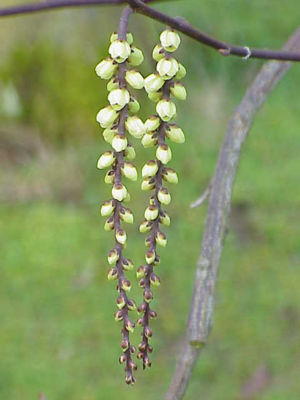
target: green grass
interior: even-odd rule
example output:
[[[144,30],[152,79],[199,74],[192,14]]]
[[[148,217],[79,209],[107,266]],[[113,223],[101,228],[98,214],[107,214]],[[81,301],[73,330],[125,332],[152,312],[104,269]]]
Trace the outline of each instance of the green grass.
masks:
[[[18,163],[0,166],[0,194],[4,180],[16,199],[3,197],[0,207],[0,400],[38,399],[38,392],[45,393],[47,400],[161,399],[169,383],[185,328],[195,268],[205,222],[206,206],[191,211],[188,206],[205,188],[211,178],[228,119],[260,65],[259,61],[245,62],[235,58],[226,59],[185,39],[179,56],[190,72],[186,82],[189,95],[188,101],[178,107],[178,122],[186,131],[187,143],[182,146],[174,145],[172,166],[179,172],[180,183],[171,189],[173,200],[169,208],[173,224],[166,231],[169,243],[161,252],[162,261],[158,271],[163,283],[155,292],[154,306],[160,316],[153,324],[153,367],[145,373],[139,367],[136,386],[128,388],[123,382],[123,372],[117,361],[119,354],[120,328],[113,320],[116,294],[115,285],[106,281],[106,255],[112,244],[112,235],[102,230],[103,221],[99,216],[99,204],[109,196],[109,190],[102,182],[103,174],[95,169],[96,158],[106,148],[93,116],[105,101],[105,84],[96,80],[92,68],[105,53],[112,23],[119,12],[104,9],[102,18],[92,10],[72,14],[72,22],[65,24],[67,12],[27,18],[4,20],[0,32],[7,40],[1,49],[0,85],[13,84],[18,94],[22,112],[15,120],[1,114],[3,123],[17,126],[23,141],[27,131],[35,131],[44,143],[48,159],[14,159]],[[231,223],[221,262],[216,291],[214,328],[197,364],[185,400],[203,399],[220,400],[243,399],[243,387],[262,365],[267,369],[269,376],[263,389],[252,396],[253,400],[298,400],[300,393],[299,373],[300,285],[300,252],[299,119],[300,111],[299,98],[300,72],[297,64],[271,95],[259,114],[245,144],[234,190]],[[182,15],[214,36],[244,45],[279,48],[298,23],[295,0],[285,3],[285,18],[282,18],[282,2],[262,0],[246,3],[242,0],[199,2],[187,0],[157,6],[173,15]],[[159,33],[160,25],[149,22],[145,25],[139,15],[132,25],[139,45],[150,51],[152,33]],[[128,254],[138,266],[143,260],[143,239],[133,226],[129,228]],[[141,219],[148,195],[140,192],[135,184],[129,184],[137,224]],[[138,155],[136,163],[140,170],[144,160],[152,158],[152,150],[142,150],[137,141]],[[30,43],[34,24],[39,24],[40,40]],[[142,298],[133,272],[133,297],[138,301]],[[148,106],[143,117],[155,109]],[[138,329],[133,341],[139,343]],[[146,64],[143,72],[150,72]]]

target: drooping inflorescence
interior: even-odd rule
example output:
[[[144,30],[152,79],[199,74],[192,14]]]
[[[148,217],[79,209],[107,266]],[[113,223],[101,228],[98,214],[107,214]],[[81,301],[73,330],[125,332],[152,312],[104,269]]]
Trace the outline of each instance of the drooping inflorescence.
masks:
[[[135,158],[135,152],[128,140],[128,133],[140,139],[144,133],[144,123],[135,115],[140,107],[137,101],[129,92],[129,86],[138,89],[143,88],[144,80],[141,74],[133,68],[142,63],[143,57],[142,51],[133,46],[133,38],[131,33],[127,33],[124,29],[124,13],[129,15],[128,9],[125,9],[120,22],[119,33],[112,33],[109,51],[110,57],[103,60],[96,67],[96,72],[99,77],[109,80],[107,87],[109,93],[108,98],[110,105],[100,110],[97,116],[97,120],[104,129],[103,134],[104,139],[112,146],[112,150],[106,151],[99,157],[97,168],[110,168],[105,177],[105,183],[112,185],[112,198],[104,202],[101,208],[101,215],[107,218],[104,226],[105,230],[114,232],[115,240],[114,248],[108,254],[108,262],[111,267],[108,273],[108,280],[117,280],[117,289],[118,293],[117,302],[117,309],[115,316],[115,321],[122,321],[122,338],[121,345],[123,352],[119,358],[119,363],[125,363],[126,383],[131,384],[135,382],[133,371],[137,368],[136,364],[132,359],[132,355],[135,351],[135,347],[131,344],[129,335],[134,329],[135,325],[129,316],[129,312],[136,309],[135,302],[127,296],[132,286],[124,273],[133,269],[133,264],[131,260],[124,257],[123,253],[127,239],[126,231],[121,227],[121,222],[133,223],[133,212],[122,203],[130,201],[130,196],[123,182],[123,177],[135,181],[137,177],[137,170],[131,161]]]
[[[171,100],[171,96],[184,101],[186,97],[186,90],[180,81],[186,74],[185,68],[173,57],[173,53],[178,47],[180,43],[180,36],[169,28],[160,34],[160,44],[156,45],[153,51],[153,58],[157,61],[156,72],[145,78],[144,86],[150,99],[156,103],[156,114],[148,118],[145,123],[146,132],[142,139],[144,147],[156,147],[156,157],[145,164],[142,170],[142,191],[153,190],[154,192],[150,199],[149,205],[145,211],[145,219],[140,226],[140,232],[148,234],[145,240],[147,250],[145,256],[146,263],[138,268],[137,273],[140,287],[143,288],[143,301],[138,308],[138,312],[142,314],[137,323],[143,327],[142,339],[139,345],[138,358],[143,361],[143,368],[152,366],[148,354],[152,352],[152,347],[149,343],[149,338],[153,335],[150,326],[150,318],[156,318],[156,312],[149,307],[153,297],[151,286],[157,286],[161,283],[158,276],[154,271],[154,267],[161,261],[157,251],[157,246],[165,247],[167,243],[166,235],[160,230],[160,225],[170,226],[170,217],[163,208],[171,202],[171,196],[168,189],[164,186],[164,182],[174,184],[178,182],[177,174],[173,169],[166,166],[171,159],[172,153],[166,139],[170,140],[176,143],[183,143],[185,139],[183,131],[176,124],[169,122],[176,116],[176,104]]]

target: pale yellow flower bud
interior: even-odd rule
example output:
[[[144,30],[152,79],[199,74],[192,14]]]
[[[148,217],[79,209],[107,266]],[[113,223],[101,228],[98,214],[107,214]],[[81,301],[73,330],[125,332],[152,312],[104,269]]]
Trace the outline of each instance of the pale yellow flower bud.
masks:
[[[164,99],[162,99],[157,103],[156,110],[161,119],[166,122],[171,120],[176,114],[176,106],[172,101]]]
[[[158,165],[157,161],[153,160],[150,160],[143,166],[142,170],[142,174],[143,178],[147,177],[151,177],[155,176],[158,170]]]
[[[171,86],[170,91],[172,95],[176,98],[180,100],[186,100],[187,94],[186,90],[182,83],[178,82],[175,82],[174,85]]]
[[[135,114],[140,110],[140,106],[139,102],[134,98],[132,96],[128,105],[128,111],[133,114]]]
[[[126,41],[127,41],[129,45],[133,43],[133,36],[129,31],[126,35]],[[113,32],[113,33],[110,38],[110,42],[112,43],[113,41],[118,40],[118,34],[117,32]]]
[[[163,58],[164,58],[164,54],[163,47],[162,48],[161,44],[157,44],[154,48],[152,54],[153,59],[158,62],[159,61]]]
[[[111,250],[108,254],[108,263],[111,265],[116,263],[119,259],[119,254],[117,250],[115,249]]]
[[[145,255],[145,259],[147,264],[152,264],[154,262],[155,258],[156,255],[154,250],[148,250]]]
[[[108,184],[113,184],[114,182],[115,175],[115,171],[113,170],[109,170],[106,174],[104,180],[105,183]]]
[[[139,118],[136,116],[129,116],[126,120],[125,125],[127,130],[130,134],[136,138],[141,138],[145,133],[145,128],[143,123],[140,118]]]
[[[149,221],[155,220],[158,216],[158,208],[154,205],[150,205],[152,206],[147,207],[144,215],[146,220]]]
[[[161,91],[159,92],[152,92],[148,93],[148,96],[149,100],[150,100],[156,103],[157,102],[162,99],[162,93]]]
[[[115,205],[113,200],[108,200],[103,203],[100,210],[101,216],[106,216],[104,217],[110,216],[113,212],[115,208]]]
[[[134,220],[133,214],[131,210],[129,208],[123,207],[120,210],[119,215],[120,213],[120,217],[124,222],[132,224]]]
[[[115,161],[116,158],[115,157],[114,153],[111,151],[105,151],[100,157],[98,160],[97,164],[97,168],[102,169],[107,168],[112,165]]]
[[[152,115],[146,120],[144,125],[145,125],[146,132],[152,132],[158,129],[160,125],[160,118],[158,116],[154,115]]]
[[[112,141],[117,132],[117,129],[106,128],[103,132],[103,137],[106,142],[110,144],[112,144]]]
[[[133,70],[128,70],[126,73],[125,77],[126,81],[129,85],[135,89],[142,89],[144,86],[144,79],[142,75],[137,71]]]
[[[131,160],[131,161],[135,159],[136,155],[135,151],[132,145],[128,144],[127,147],[124,152],[124,156],[129,160]]]
[[[162,162],[164,164],[166,164],[171,160],[172,156],[171,150],[168,145],[164,144],[160,145],[159,145],[156,151],[156,158]]]
[[[147,177],[143,179],[141,186],[142,191],[146,191],[153,190],[155,187],[155,179],[151,177]]]
[[[175,124],[169,124],[166,130],[166,136],[171,140],[176,143],[178,143],[180,144],[185,142],[185,137],[183,132],[181,128],[180,128]]]
[[[171,196],[167,188],[160,188],[158,192],[158,199],[162,204],[166,205],[170,204],[171,200]]]
[[[111,217],[109,217],[106,221],[104,225],[104,230],[106,231],[110,231],[114,229],[114,219],[112,215]]]
[[[165,247],[167,243],[167,239],[165,234],[161,232],[157,232],[156,235],[156,243],[162,247]]]
[[[114,185],[112,189],[112,194],[113,198],[119,201],[123,201],[125,198],[127,194],[127,190],[125,186],[121,183],[117,183],[119,184],[114,184]]]
[[[127,140],[125,136],[124,135],[116,134],[113,139],[112,141],[112,145],[113,149],[117,152],[120,152],[126,149],[127,145]]]
[[[117,299],[117,306],[120,310],[123,309],[126,304],[126,300],[124,296],[125,295],[120,294]]]
[[[132,260],[128,259],[123,259],[122,264],[123,269],[127,271],[129,271],[133,270],[134,266]]]
[[[97,72],[96,73],[100,78],[105,79],[109,79],[113,76],[117,69],[117,64],[112,59],[108,58],[107,58],[103,60],[96,66],[95,71]]]
[[[115,237],[117,242],[123,245],[126,243],[127,237],[126,232],[122,229],[121,228],[116,230]]]
[[[131,52],[130,46],[126,41],[122,41],[118,39],[114,41],[110,45],[109,49],[109,53],[114,60],[119,63],[123,63],[129,56]]]
[[[159,222],[164,225],[167,226],[171,225],[170,224],[170,219],[169,215],[165,212],[163,212],[161,211],[159,215]]]
[[[146,148],[150,148],[156,145],[158,140],[157,137],[157,135],[153,133],[146,133],[143,137],[141,142],[144,147]]]
[[[159,74],[164,80],[168,80],[174,77],[177,73],[179,68],[178,63],[174,58],[162,58],[157,64],[156,68]]]
[[[160,284],[160,278],[154,273],[153,272],[150,276],[150,281],[152,285],[158,287]]]
[[[178,178],[177,174],[174,169],[170,168],[164,168],[162,172],[162,177],[165,181],[169,183],[176,184],[178,183]]]
[[[164,79],[157,73],[153,73],[146,77],[144,81],[144,86],[147,93],[156,92],[160,90],[164,84]]]
[[[130,96],[128,91],[127,90],[123,88],[124,89],[115,89],[110,92],[108,96],[109,103],[110,103],[113,109],[118,111],[122,109],[125,105],[129,103],[130,99]]]
[[[146,233],[150,231],[151,231],[153,224],[152,222],[146,220],[144,221],[140,224],[139,231],[142,233]]]
[[[160,38],[161,43],[164,49],[169,52],[174,52],[179,46],[181,41],[179,35],[175,32],[173,30],[167,29],[161,33]]]
[[[107,91],[109,92],[115,89],[118,89],[119,87],[119,82],[117,77],[114,77],[108,82],[107,87]]]
[[[111,268],[108,272],[107,278],[109,281],[116,280],[118,277],[118,272],[117,268],[113,267],[115,268]]]
[[[132,334],[134,331],[135,324],[130,320],[128,320],[125,327],[127,331],[131,332]],[[131,383],[133,383],[132,381]]]
[[[107,106],[99,111],[96,117],[97,122],[100,124],[102,128],[110,128],[119,115],[117,111],[112,108],[111,106]]]
[[[179,80],[183,79],[186,75],[186,70],[184,66],[182,64],[178,63],[178,71],[175,77],[176,80]]]
[[[143,62],[144,58],[142,51],[134,46],[131,46],[131,52],[128,59],[128,63],[133,66],[137,66],[141,64]]]
[[[122,174],[127,178],[133,181],[136,181],[137,179],[137,171],[134,165],[130,162],[124,162],[123,166],[121,168]]]

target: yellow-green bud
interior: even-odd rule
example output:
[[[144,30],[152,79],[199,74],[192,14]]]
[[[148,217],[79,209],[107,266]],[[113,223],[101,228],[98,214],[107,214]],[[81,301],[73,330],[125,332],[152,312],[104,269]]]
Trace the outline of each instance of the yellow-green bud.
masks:
[[[122,88],[124,89],[115,89],[110,92],[108,96],[109,103],[111,104],[112,108],[116,110],[116,111],[120,111],[125,105],[129,103],[130,99],[130,97],[129,93],[126,89]]]
[[[106,142],[110,144],[112,144],[112,141],[114,137],[117,132],[117,130],[115,129],[106,128],[103,132],[103,137]]]
[[[127,147],[124,152],[124,156],[129,160],[131,160],[131,161],[135,159],[136,155],[135,151],[132,145],[128,144]]]
[[[153,133],[146,133],[143,137],[141,142],[142,144],[145,148],[149,148],[153,147],[157,144],[158,138],[157,140],[157,135]]]
[[[104,225],[104,230],[106,231],[110,231],[114,229],[114,219],[112,215],[111,217],[109,217],[106,221]]]
[[[156,92],[160,90],[164,84],[164,79],[157,73],[153,73],[146,77],[144,81],[144,86],[147,93],[149,93]]]
[[[124,291],[129,292],[131,289],[131,285],[129,280],[125,279],[123,279],[121,283],[121,287]]]
[[[113,76],[117,69],[117,65],[111,58],[107,58],[103,60],[95,67],[96,74],[101,78],[104,79],[109,79]]]
[[[162,172],[162,177],[165,181],[169,183],[176,184],[178,183],[178,176],[175,170],[171,168],[164,168]]]
[[[178,82],[177,82],[173,85],[171,86],[170,91],[172,95],[176,98],[180,100],[186,100],[187,94],[186,90],[182,83]]]
[[[136,310],[136,303],[132,300],[128,300],[127,302],[127,306],[130,311],[132,311]]]
[[[125,136],[124,135],[116,134],[113,139],[112,141],[112,145],[113,149],[117,152],[120,152],[126,149],[127,145],[127,140]]]
[[[117,111],[110,106],[107,106],[99,111],[96,117],[97,122],[101,125],[102,128],[110,128],[118,117],[119,115]]]
[[[116,263],[119,259],[119,254],[117,250],[115,249],[111,250],[108,254],[108,263],[111,265]]]
[[[142,89],[144,86],[144,79],[142,75],[137,71],[133,70],[128,70],[126,73],[125,77],[126,81],[129,85],[135,89]]]
[[[129,208],[123,207],[120,210],[119,215],[120,213],[120,217],[122,220],[123,221],[127,223],[131,223],[132,224],[134,219],[132,211]]]
[[[167,243],[167,239],[165,234],[161,232],[157,232],[156,235],[156,243],[161,246],[164,247],[165,247]]]
[[[158,287],[160,284],[160,279],[155,273],[151,273],[150,277],[150,281],[152,285]]]
[[[160,38],[161,43],[164,49],[169,52],[174,52],[179,46],[181,41],[179,35],[175,32],[173,30],[167,29],[161,33]]]
[[[154,178],[152,177],[147,177],[143,179],[141,186],[142,191],[146,191],[153,190],[155,187],[156,183]]]
[[[126,232],[122,229],[120,228],[116,230],[115,237],[118,243],[119,243],[123,245],[126,243],[127,237]]]
[[[176,80],[179,80],[183,79],[186,75],[186,70],[184,66],[182,64],[178,63],[178,71],[175,77]]]
[[[164,99],[162,99],[157,103],[156,110],[161,119],[166,122],[171,120],[176,114],[176,106],[172,101]]]
[[[156,68],[159,74],[164,80],[168,80],[173,78],[177,73],[179,68],[178,63],[174,58],[162,58],[157,64]]]
[[[160,45],[162,44],[157,44],[154,48],[152,54],[153,59],[158,62],[159,61],[163,58],[164,58],[164,51],[162,46]]]
[[[165,212],[163,212],[161,211],[159,215],[159,222],[164,225],[167,226],[171,225],[170,224],[170,219],[169,215]]]
[[[134,98],[132,96],[128,105],[128,111],[133,114],[135,114],[140,110],[140,106],[139,102]]]
[[[116,183],[115,185],[114,183],[112,190],[112,194],[113,198],[119,201],[120,201],[124,200],[127,194],[127,190],[125,186],[121,183]]]
[[[115,175],[115,171],[113,170],[109,170],[106,174],[104,180],[105,183],[108,184],[113,184],[114,182]]]
[[[134,267],[133,263],[131,259],[123,259],[122,264],[123,269],[127,271],[131,271]]]
[[[122,310],[118,310],[114,315],[115,321],[118,322],[122,321],[123,319],[123,314]]]
[[[107,277],[109,281],[116,280],[118,277],[118,272],[117,268],[113,267],[115,268],[111,268],[108,272],[108,273]]]
[[[113,200],[109,200],[107,201],[106,201],[102,204],[100,212],[101,212],[101,216],[106,216],[104,217],[110,216],[113,212],[115,208],[114,202]]]
[[[107,91],[109,92],[115,89],[118,89],[119,87],[119,82],[117,77],[114,77],[108,82],[107,87]]]
[[[160,118],[158,116],[154,115],[152,115],[146,120],[144,125],[145,125],[146,132],[151,132],[155,131],[159,128],[160,124]]]
[[[150,100],[156,103],[157,102],[162,99],[162,93],[161,91],[159,92],[152,92],[148,93],[148,96],[149,100]]]
[[[126,34],[126,41],[127,41],[129,45],[133,43],[133,36],[130,32]],[[110,38],[110,42],[112,42],[118,39],[118,34],[117,32],[113,32]]]
[[[150,205],[150,206],[146,208],[144,215],[146,220],[149,221],[155,220],[158,216],[158,208],[154,205]]]
[[[128,59],[128,63],[133,66],[137,66],[141,64],[143,62],[144,58],[143,54],[141,50],[134,46],[131,46],[131,52]]]
[[[160,144],[162,145],[159,145],[156,151],[156,158],[162,162],[164,164],[166,164],[171,160],[172,156],[171,150],[168,145],[164,144]]]
[[[126,330],[132,333],[134,332],[134,330],[135,324],[130,320],[128,320],[125,326]]]
[[[137,179],[137,171],[134,165],[130,162],[124,162],[123,166],[121,168],[122,174],[128,179],[133,180],[131,181],[136,181]]]
[[[158,164],[156,160],[150,160],[143,166],[142,170],[142,174],[143,178],[147,177],[151,177],[155,176],[158,170]]]
[[[156,255],[154,250],[148,250],[145,255],[145,259],[147,263],[147,264],[151,264],[153,263],[155,259],[155,255]]]
[[[171,196],[167,188],[161,187],[163,188],[160,188],[157,195],[160,202],[161,203],[165,205],[166,205],[170,204],[171,200]]]
[[[109,49],[109,53],[114,60],[119,63],[123,63],[129,56],[131,52],[130,46],[126,41],[122,41],[118,39],[114,41],[110,45]]]
[[[120,355],[119,359],[119,363],[122,364],[125,362],[126,362],[127,358],[127,355],[125,354],[121,354],[123,355]]]
[[[153,224],[152,222],[146,220],[144,221],[140,224],[139,231],[142,233],[146,233],[150,231],[151,231]]]
[[[136,116],[129,116],[126,120],[125,125],[127,130],[130,134],[136,138],[141,138],[145,133],[145,128],[143,123],[140,118],[139,118]]]
[[[180,144],[185,142],[185,137],[183,132],[181,128],[180,128],[175,124],[169,124],[165,132],[166,132],[166,136],[172,141]]]
[[[124,296],[121,293],[117,298],[117,306],[120,310],[123,309],[126,304],[126,300]]]
[[[140,266],[137,270],[136,275],[138,280],[139,279],[144,278],[145,276],[146,271],[146,267],[144,266]]]
[[[111,151],[105,151],[100,157],[98,160],[97,164],[97,168],[100,169],[108,168],[110,166],[114,163],[116,158],[115,157],[114,153]]]

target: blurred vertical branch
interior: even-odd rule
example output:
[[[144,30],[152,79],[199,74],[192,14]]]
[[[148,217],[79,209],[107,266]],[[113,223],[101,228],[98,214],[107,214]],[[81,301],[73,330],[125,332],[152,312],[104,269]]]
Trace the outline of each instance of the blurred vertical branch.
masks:
[[[206,342],[213,323],[214,293],[218,269],[224,242],[230,209],[231,196],[243,144],[246,139],[254,118],[269,94],[291,66],[291,63],[285,62],[272,61],[265,64],[261,69],[233,114],[228,124],[226,133],[220,151],[210,190],[205,232],[203,238],[201,252],[197,263],[195,280],[187,327],[186,334],[170,386],[164,398],[166,400],[179,400],[183,398],[190,380],[193,369],[202,349]],[[294,51],[300,50],[300,28],[290,37],[283,50]]]

